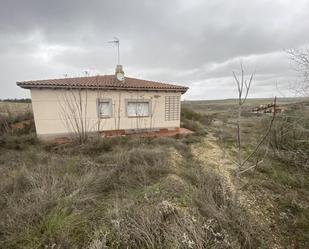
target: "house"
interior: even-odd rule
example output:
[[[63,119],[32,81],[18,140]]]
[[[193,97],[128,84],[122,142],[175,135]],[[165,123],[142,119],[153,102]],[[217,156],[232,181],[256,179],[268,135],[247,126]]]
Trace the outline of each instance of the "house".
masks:
[[[31,90],[32,105],[37,135],[42,139],[51,139],[73,135],[80,132],[99,132],[106,135],[117,134],[126,134],[144,131],[177,130],[180,126],[180,103],[181,95],[187,91],[188,87],[133,78],[125,76],[121,65],[117,65],[115,75],[103,75],[83,77],[27,81],[17,82],[17,86]]]

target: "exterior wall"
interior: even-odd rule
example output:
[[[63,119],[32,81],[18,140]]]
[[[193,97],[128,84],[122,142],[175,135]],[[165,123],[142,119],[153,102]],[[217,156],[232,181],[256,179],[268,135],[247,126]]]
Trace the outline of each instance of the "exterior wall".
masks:
[[[74,128],[72,125],[75,121],[72,114],[76,113],[75,117],[80,118],[79,111],[77,107],[82,106],[83,110],[83,120],[87,120],[85,126],[89,132],[116,130],[154,129],[159,128],[175,128],[180,127],[180,120],[165,121],[165,96],[180,96],[182,94],[178,92],[121,91],[85,90],[80,91],[76,90],[44,89],[31,89],[32,104],[33,108],[36,129],[38,136],[44,138],[67,135],[69,133],[74,133]],[[126,102],[131,99],[132,100],[142,99],[151,101],[151,112],[149,117],[128,117],[126,113]],[[112,117],[106,118],[98,118],[97,103],[98,99],[112,99]],[[76,104],[81,100],[82,105]]]

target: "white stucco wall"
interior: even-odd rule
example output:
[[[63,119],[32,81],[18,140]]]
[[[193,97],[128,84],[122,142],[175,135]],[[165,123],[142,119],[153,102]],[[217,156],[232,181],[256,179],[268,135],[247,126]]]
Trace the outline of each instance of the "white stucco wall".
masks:
[[[165,96],[181,96],[180,92],[160,92],[138,91],[116,91],[106,90],[108,91],[82,90],[83,108],[87,102],[86,116],[87,118],[87,131],[97,132],[99,126],[99,131],[125,129],[125,130],[136,129],[171,128],[180,127],[180,120],[165,121]],[[68,114],[72,116],[72,111],[68,110],[68,100],[73,107],[78,99],[79,102],[78,90],[42,89],[31,89],[31,97],[37,134],[42,137],[47,136],[60,135],[72,133],[72,129],[68,122]],[[152,115],[144,118],[128,117],[126,113],[126,101],[131,99],[143,99],[151,101]],[[113,116],[109,118],[98,118],[97,109],[97,99],[112,99]]]

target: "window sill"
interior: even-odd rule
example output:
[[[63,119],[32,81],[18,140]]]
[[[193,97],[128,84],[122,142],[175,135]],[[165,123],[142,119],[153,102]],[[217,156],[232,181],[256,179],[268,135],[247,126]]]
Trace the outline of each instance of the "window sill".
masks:
[[[101,116],[98,118],[103,119],[113,118],[111,117],[113,116]]]
[[[149,116],[126,116],[129,118],[147,118],[151,116]]]

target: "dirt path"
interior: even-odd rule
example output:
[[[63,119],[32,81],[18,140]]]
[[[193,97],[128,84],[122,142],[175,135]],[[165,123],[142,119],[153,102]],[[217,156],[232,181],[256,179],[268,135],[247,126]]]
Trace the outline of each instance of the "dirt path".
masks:
[[[196,144],[192,147],[192,151],[193,155],[206,165],[204,166],[210,167],[217,171],[219,174],[225,178],[227,185],[231,191],[234,191],[234,186],[232,178],[233,171],[235,170],[235,166],[232,162],[232,158],[222,149],[220,147],[217,140],[214,135],[210,133],[204,138],[202,142],[198,144]]]
[[[249,212],[252,217],[263,229],[265,234],[265,238],[271,236],[271,245],[268,244],[269,248],[277,249],[282,247],[280,242],[279,233],[274,229],[272,220],[274,208],[271,194],[261,188],[254,191],[246,190],[240,191],[240,202]],[[235,165],[231,156],[228,151],[221,148],[217,139],[213,134],[209,133],[206,138],[204,138],[202,142],[192,146],[192,152],[206,167],[210,167],[219,173],[226,181],[227,188],[233,193],[235,189],[233,181],[234,181],[233,173],[235,172]],[[243,182],[247,181],[244,177]]]

